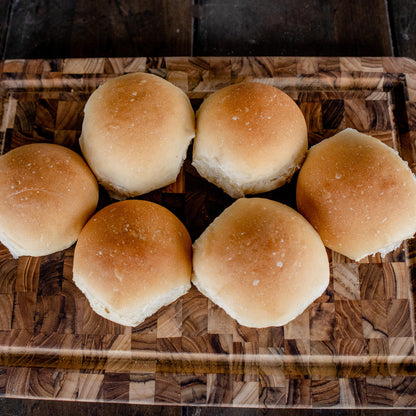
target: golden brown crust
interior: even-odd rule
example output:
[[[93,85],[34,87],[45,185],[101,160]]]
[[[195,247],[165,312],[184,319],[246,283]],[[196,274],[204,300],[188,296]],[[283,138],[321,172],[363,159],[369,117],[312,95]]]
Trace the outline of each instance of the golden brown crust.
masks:
[[[286,94],[275,87],[257,82],[244,82],[226,87],[209,96],[203,103],[197,113],[197,132],[194,145],[193,163],[201,175],[221,187],[232,196],[241,196],[248,193],[257,193],[276,188],[286,182],[303,161],[307,148],[307,132],[305,120],[302,113],[294,101]]]
[[[94,310],[107,318],[126,325],[136,325],[164,304],[157,303],[166,298],[171,302],[170,293],[184,293],[190,288],[191,262],[191,240],[186,228],[169,210],[152,202],[135,200],[129,200],[109,205],[98,212],[85,226],[76,245],[74,257],[74,281],[87,296]]]
[[[178,88],[164,79],[148,73],[135,73],[122,76],[109,80],[92,94],[85,107],[85,114],[80,141],[82,151],[91,168],[104,187],[119,194],[120,198],[143,194],[166,185],[175,181],[180,169],[190,142],[194,135],[195,116],[188,97]]]
[[[327,247],[356,260],[379,251],[383,252],[388,251],[396,246],[404,239],[414,234],[416,230],[416,184],[414,176],[405,162],[390,148],[377,139],[351,129],[347,129],[333,137],[325,140],[311,148],[298,177],[297,190],[297,203],[298,209],[318,231]]]
[[[39,256],[49,254],[66,248],[75,242],[83,226],[95,210],[98,200],[98,187],[95,177],[81,157],[73,151],[62,146],[46,143],[24,145],[17,148],[0,157],[0,232],[1,240],[10,250],[15,257],[23,255]]]
[[[298,315],[316,298],[325,290],[329,279],[329,267],[326,251],[319,236],[306,220],[294,210],[280,203],[262,198],[243,198],[238,200],[217,217],[214,221],[194,244],[194,254],[193,261],[194,271],[192,280],[199,290],[220,306],[243,325],[258,327],[284,324]]]

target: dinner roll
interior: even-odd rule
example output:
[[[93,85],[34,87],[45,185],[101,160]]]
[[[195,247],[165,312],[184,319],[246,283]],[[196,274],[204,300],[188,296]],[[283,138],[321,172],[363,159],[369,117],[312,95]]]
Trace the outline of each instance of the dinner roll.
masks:
[[[72,245],[76,240],[83,226],[95,210],[98,202],[98,187],[95,177],[81,157],[71,150],[59,145],[47,143],[26,144],[0,156],[0,240],[9,250],[13,257],[26,256],[43,256],[62,250]]]
[[[73,281],[86,296],[93,310],[98,314],[114,322],[128,326],[136,326],[163,306],[172,302],[189,290],[191,275],[191,239],[186,229],[176,216],[167,209],[152,202],[136,200],[129,200],[110,204],[98,212],[86,225],[81,233],[75,249],[73,268]]]
[[[122,199],[146,193],[167,185],[175,181],[185,158],[188,147],[194,135],[195,116],[189,100],[184,92],[163,78],[147,73],[132,73],[109,80],[92,94],[86,104],[80,143],[82,153],[101,184],[107,189],[113,198]]]
[[[300,166],[306,154],[308,143],[306,122],[302,113],[294,101],[286,94],[275,87],[257,82],[245,82],[225,87],[209,96],[202,104],[197,113],[197,130],[193,152],[193,165],[201,176],[221,188],[232,197],[237,198],[249,194],[254,194],[269,191],[277,188],[289,181],[294,173]]]
[[[214,220],[194,243],[193,272],[192,281],[198,289],[242,325],[253,327],[279,326],[285,324],[303,312],[305,308],[324,292],[329,282],[329,266],[327,254],[321,239],[313,228],[301,215],[291,208],[278,202],[263,198],[243,198],[236,201]]]
[[[296,196],[298,209],[317,230],[326,246],[354,260],[379,252],[384,255],[400,245],[403,240],[412,236],[416,231],[416,180],[409,167],[394,150],[377,139],[350,129],[346,129],[331,138],[324,140],[311,148],[298,177]]]

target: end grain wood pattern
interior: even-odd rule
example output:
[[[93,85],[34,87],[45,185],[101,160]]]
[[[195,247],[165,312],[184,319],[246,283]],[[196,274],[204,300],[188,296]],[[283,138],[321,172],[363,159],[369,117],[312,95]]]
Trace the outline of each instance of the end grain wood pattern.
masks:
[[[156,313],[136,328],[129,328],[107,321],[95,314],[72,280],[73,247],[46,257],[13,259],[6,248],[0,245],[0,396],[16,397],[144,403],[271,407],[416,407],[415,317],[414,294],[416,244],[413,238],[383,259],[377,256],[355,263],[328,249],[332,277],[328,289],[298,318],[282,327],[256,329],[240,326],[223,311],[193,288],[189,293]],[[286,91],[298,104],[307,119],[310,144],[314,144],[349,126],[370,134],[398,150],[415,172],[416,168],[416,62],[403,58],[290,58],[274,57],[230,58],[121,58],[49,60],[13,60],[1,62],[1,153],[30,142],[55,142],[79,151],[78,144],[85,102],[93,90],[109,78],[131,72],[147,71],[166,78],[186,92],[196,110],[207,95],[226,85],[248,79],[269,83]],[[165,205],[184,222],[194,240],[232,200],[220,190],[199,177],[191,165],[190,152],[176,183],[141,197]],[[294,181],[280,189],[262,195],[294,206],[294,186]],[[101,190],[99,208],[111,202],[106,193]]]

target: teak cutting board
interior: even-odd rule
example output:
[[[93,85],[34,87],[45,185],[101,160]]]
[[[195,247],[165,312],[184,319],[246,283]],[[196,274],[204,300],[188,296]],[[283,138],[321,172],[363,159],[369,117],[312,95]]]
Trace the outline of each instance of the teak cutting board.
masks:
[[[13,259],[6,248],[0,246],[0,395],[8,397],[28,397],[150,403],[277,407],[416,407],[415,313],[414,304],[416,243],[411,240],[383,259],[377,256],[355,263],[328,249],[331,268],[331,281],[325,293],[294,321],[284,326],[257,330],[239,325],[218,307],[194,289],[135,328],[124,327],[101,318],[92,311],[86,299],[72,282],[73,248],[46,257]],[[17,60],[1,62],[1,153],[30,142],[55,142],[79,151],[77,140],[80,134],[84,105],[91,92],[108,78],[130,72],[148,71],[164,77],[184,90],[189,96],[196,111],[206,95],[226,85],[247,79],[269,83],[282,89],[297,101],[307,120],[311,145],[347,127],[368,133],[397,149],[412,168],[416,170],[416,62],[400,58],[254,58],[153,58],[38,60]],[[166,206],[184,222],[194,240],[232,200],[197,175],[188,158],[176,183],[142,197]],[[294,206],[294,182],[263,196]],[[112,202],[102,190],[99,207]]]

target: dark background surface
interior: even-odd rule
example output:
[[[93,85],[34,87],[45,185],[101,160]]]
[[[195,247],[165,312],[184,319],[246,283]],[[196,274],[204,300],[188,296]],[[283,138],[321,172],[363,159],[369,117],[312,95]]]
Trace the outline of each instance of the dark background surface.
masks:
[[[180,56],[281,55],[292,56],[397,56],[416,57],[416,0],[187,0],[0,0],[0,51],[2,59],[17,58],[113,57],[130,56]]]
[[[117,57],[148,56],[243,56],[265,55],[276,56],[400,56],[416,59],[416,0],[217,0],[4,0],[0,0],[0,59],[24,58]],[[364,410],[285,409],[279,410],[229,409],[186,407],[138,406],[124,404],[80,403],[10,399],[0,399],[0,415],[9,416],[31,415],[36,416],[54,415],[67,416],[117,415],[209,416],[213,415],[226,416],[248,415],[315,416],[321,415],[364,416],[410,415],[416,413],[410,410]]]

